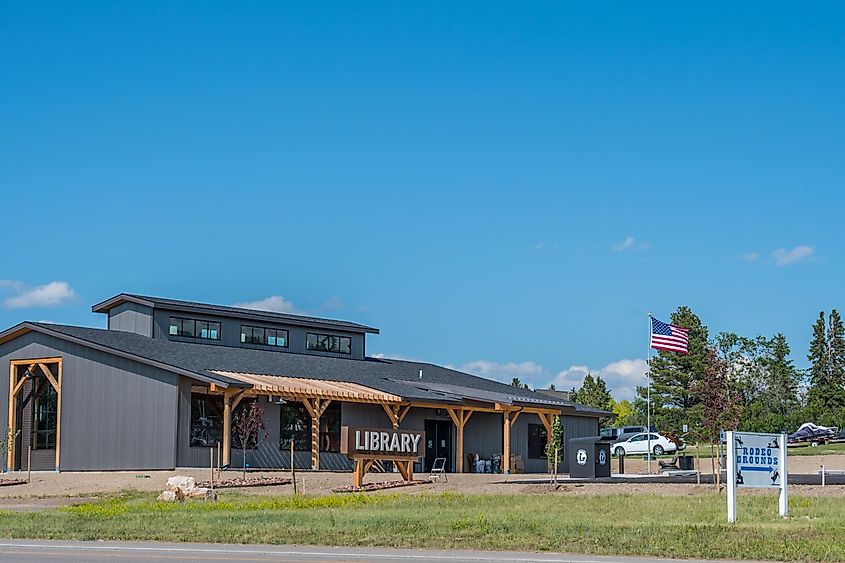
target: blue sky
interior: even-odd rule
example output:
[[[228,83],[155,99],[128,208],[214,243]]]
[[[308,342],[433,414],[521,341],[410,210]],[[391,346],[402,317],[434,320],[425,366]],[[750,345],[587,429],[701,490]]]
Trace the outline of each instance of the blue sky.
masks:
[[[514,375],[534,385],[579,383],[586,368],[604,375],[622,398],[641,380],[647,349],[647,311],[664,320],[680,304],[691,305],[713,332],[785,333],[801,366],[816,313],[842,304],[845,53],[841,3],[511,3],[179,3],[7,3],[0,25],[0,200],[5,233],[0,258],[0,322],[8,327],[24,319],[102,325],[89,305],[122,291],[224,303],[270,302],[273,307],[365,322],[383,329],[370,342],[368,352],[434,361],[509,381]]]

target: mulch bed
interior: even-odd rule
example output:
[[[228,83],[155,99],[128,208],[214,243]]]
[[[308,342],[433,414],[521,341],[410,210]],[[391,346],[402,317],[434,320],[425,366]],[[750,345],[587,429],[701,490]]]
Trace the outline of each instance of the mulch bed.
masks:
[[[254,487],[269,486],[286,485],[292,482],[290,478],[276,477],[249,477],[245,479],[241,477],[214,481],[214,488],[233,488]],[[197,483],[197,487],[211,488],[211,483],[209,480]]]
[[[15,485],[26,484],[27,482],[26,480],[18,479],[0,479],[0,486],[11,486]]]
[[[332,492],[338,493],[353,492],[368,492],[402,487],[420,485],[429,483],[429,480],[414,480],[410,481],[394,481],[371,483],[364,484],[362,487],[355,487],[351,485],[332,489]]]

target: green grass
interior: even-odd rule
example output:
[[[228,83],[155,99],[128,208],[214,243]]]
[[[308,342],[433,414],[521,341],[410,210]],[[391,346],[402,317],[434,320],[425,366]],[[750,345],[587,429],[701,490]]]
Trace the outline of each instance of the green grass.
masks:
[[[813,447],[808,444],[804,444],[797,446],[792,446],[787,449],[788,456],[813,456],[836,455],[845,455],[845,443],[836,443],[834,444],[826,444]],[[681,452],[686,455],[690,455],[694,457],[698,448],[699,454],[702,459],[711,457],[711,451],[709,446],[699,446],[689,445]],[[675,454],[668,454],[660,457],[671,457]]]
[[[143,540],[249,543],[277,543],[552,551],[592,554],[618,554],[704,558],[742,558],[823,561],[845,561],[845,500],[838,498],[793,496],[790,500],[790,519],[777,518],[775,495],[740,496],[738,525],[726,524],[724,496],[708,493],[680,496],[635,495],[573,496],[562,494],[508,496],[439,494],[353,495],[267,497],[247,496],[228,492],[217,503],[189,502],[174,504],[156,502],[151,495],[134,493],[78,506],[31,513],[0,512],[0,535],[7,537],[91,540]]]

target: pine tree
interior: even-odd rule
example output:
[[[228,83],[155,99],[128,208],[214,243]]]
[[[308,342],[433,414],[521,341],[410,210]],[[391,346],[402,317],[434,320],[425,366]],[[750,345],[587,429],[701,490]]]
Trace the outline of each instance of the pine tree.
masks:
[[[680,434],[683,424],[693,424],[696,416],[695,408],[699,401],[692,390],[694,384],[703,380],[710,358],[710,351],[708,343],[708,329],[691,309],[682,305],[671,315],[671,324],[689,329],[689,354],[685,355],[674,352],[660,351],[651,361],[649,368],[651,378],[652,424],[657,426],[659,430],[671,431]],[[638,394],[644,401],[647,396],[647,387],[637,387]]]
[[[786,419],[797,411],[800,407],[799,389],[801,381],[800,374],[789,357],[790,349],[784,334],[777,333],[768,344],[769,353],[763,362],[769,377],[769,382],[765,397],[768,409]]]
[[[580,389],[573,389],[570,395],[570,399],[575,402],[581,404],[604,410],[611,411],[613,407],[613,399],[607,388],[606,383],[600,376],[594,377],[588,372]]]
[[[808,412],[817,424],[841,426],[845,420],[845,328],[838,311],[832,310],[829,316],[828,327],[825,326],[824,311],[820,312],[819,317],[814,325],[813,336],[808,356],[811,366],[809,370],[810,386],[808,392]]]

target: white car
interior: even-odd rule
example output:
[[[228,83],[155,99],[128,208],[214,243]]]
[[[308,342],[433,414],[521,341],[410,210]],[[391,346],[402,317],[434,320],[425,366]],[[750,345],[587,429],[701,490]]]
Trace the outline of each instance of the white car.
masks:
[[[661,455],[667,452],[675,452],[678,447],[664,436],[651,432],[653,433],[642,433],[632,436],[626,440],[614,443],[612,446],[614,455],[648,454],[649,436],[652,453],[655,455]]]

